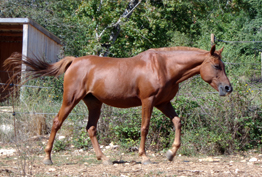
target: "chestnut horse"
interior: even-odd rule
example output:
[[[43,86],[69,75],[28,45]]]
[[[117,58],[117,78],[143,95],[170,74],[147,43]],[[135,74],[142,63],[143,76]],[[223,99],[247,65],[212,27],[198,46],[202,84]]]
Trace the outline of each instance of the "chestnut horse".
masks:
[[[171,119],[175,127],[175,139],[170,150],[168,150],[167,155],[168,160],[172,161],[176,153],[180,146],[181,124],[180,119],[172,106],[170,102],[179,90],[179,83],[199,73],[203,80],[210,84],[212,87],[218,91],[220,96],[224,96],[232,92],[232,88],[225,72],[225,67],[221,59],[221,55],[223,48],[217,51],[213,45],[210,51],[186,47],[177,47],[153,49],[148,50],[130,58],[116,58],[93,56],[85,56],[77,58],[73,57],[67,57],[53,64],[49,64],[43,60],[26,58],[16,53],[10,56],[4,63],[7,69],[18,68],[25,64],[30,72],[29,76],[33,78],[44,76],[57,76],[64,73],[64,89],[62,105],[57,115],[54,119],[49,140],[45,150],[46,155],[44,159],[44,164],[52,164],[51,157],[51,152],[56,134],[62,124],[76,104],[82,99],[87,106],[89,113],[86,129],[89,135],[98,160],[102,160],[103,164],[111,164],[109,158],[104,155],[101,150],[96,137],[97,124],[101,111],[101,107],[103,103],[114,107],[125,108],[142,106],[141,140],[139,150],[139,154],[142,158],[142,163],[147,164],[151,163],[150,159],[146,156],[145,145],[146,137],[148,133],[150,119],[153,107],[157,108],[164,114]]]

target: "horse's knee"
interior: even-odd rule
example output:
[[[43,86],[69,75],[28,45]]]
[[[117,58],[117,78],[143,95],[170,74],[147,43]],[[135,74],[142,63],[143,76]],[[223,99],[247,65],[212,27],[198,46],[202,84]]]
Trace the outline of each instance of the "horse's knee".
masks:
[[[143,135],[147,135],[148,133],[149,128],[147,127],[141,127],[141,134]]]
[[[175,126],[175,127],[180,129],[181,127],[181,119],[178,117],[174,117],[176,118],[172,118],[174,119],[172,120]]]

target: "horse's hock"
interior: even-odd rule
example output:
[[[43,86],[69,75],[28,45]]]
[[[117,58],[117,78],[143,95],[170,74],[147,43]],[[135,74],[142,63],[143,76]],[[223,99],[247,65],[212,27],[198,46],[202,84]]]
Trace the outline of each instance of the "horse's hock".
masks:
[[[48,58],[49,62],[54,62],[58,61],[58,56],[60,52],[61,44],[60,40],[54,35],[44,28],[32,20],[28,18],[0,18],[0,82],[1,86],[4,86],[12,72],[4,72],[3,65],[4,61],[14,52],[22,53],[24,56],[32,58],[35,56],[46,58]],[[8,91],[3,92],[3,88],[0,88],[0,102],[4,99],[8,93]],[[21,70],[26,71],[26,67],[24,64]],[[20,81],[20,77],[15,80]]]

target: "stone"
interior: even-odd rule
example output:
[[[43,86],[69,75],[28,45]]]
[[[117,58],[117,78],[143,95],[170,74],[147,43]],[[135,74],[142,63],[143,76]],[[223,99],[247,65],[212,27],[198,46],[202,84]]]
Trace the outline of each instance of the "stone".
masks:
[[[14,149],[0,149],[0,156],[3,155],[12,155],[17,151]]]
[[[59,140],[65,139],[65,136],[59,136],[58,139]]]
[[[200,162],[218,162],[221,160],[219,159],[214,159],[211,157],[207,157],[209,158],[199,159]]]
[[[49,168],[48,170],[49,172],[53,172],[57,170],[54,168]]]
[[[249,162],[254,162],[258,161],[258,159],[254,157],[250,159]]]

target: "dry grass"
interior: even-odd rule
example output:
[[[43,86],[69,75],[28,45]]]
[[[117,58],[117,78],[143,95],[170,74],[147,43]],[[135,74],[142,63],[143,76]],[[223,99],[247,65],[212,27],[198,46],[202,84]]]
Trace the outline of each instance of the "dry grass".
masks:
[[[104,148],[103,151],[114,161],[114,165],[110,166],[105,166],[101,164],[101,161],[96,160],[94,151],[91,149],[85,151],[74,149],[53,153],[53,165],[49,166],[42,164],[43,156],[43,152],[39,151],[40,145],[39,147],[35,140],[33,144],[30,145],[31,150],[26,146],[22,146],[18,147],[23,151],[17,153],[13,156],[0,156],[1,161],[0,176],[58,176],[138,176],[207,176],[262,176],[262,155],[254,153],[245,153],[241,155],[220,156],[214,157],[199,156],[193,157],[183,156],[177,155],[173,162],[169,162],[167,161],[163,152],[158,152],[148,151],[148,154],[154,164],[148,165],[141,165],[141,159],[138,157],[137,152],[131,152],[121,151],[121,149],[108,149]],[[256,157],[258,161],[249,162],[250,159]]]

